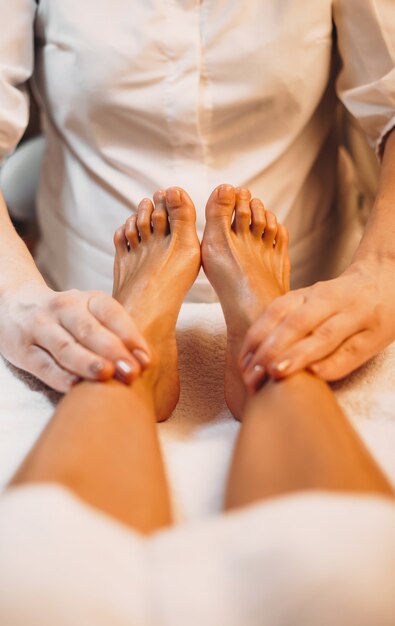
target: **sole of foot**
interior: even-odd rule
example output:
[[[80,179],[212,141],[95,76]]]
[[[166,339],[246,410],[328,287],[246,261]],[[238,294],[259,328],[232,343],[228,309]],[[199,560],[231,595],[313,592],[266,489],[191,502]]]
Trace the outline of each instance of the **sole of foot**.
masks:
[[[245,188],[235,188],[230,185],[221,185],[214,190],[209,199],[206,208],[206,225],[202,243],[202,264],[207,277],[218,295],[223,311],[227,327],[227,345],[225,379],[225,397],[229,408],[235,417],[241,421],[247,396],[247,390],[242,380],[238,362],[241,346],[248,329],[271,301],[289,290],[290,264],[288,253],[288,232],[284,226],[278,224],[275,215],[266,209],[260,199],[252,198],[250,191]]]
[[[200,245],[196,231],[196,212],[193,202],[183,188],[173,187],[155,192],[153,200],[146,198],[141,201],[136,214],[132,215],[115,233],[114,238],[116,252],[114,266],[114,283],[113,296],[125,307],[148,342],[154,356],[150,367],[143,373],[142,378],[153,397],[158,421],[163,421],[171,415],[179,399],[179,382],[177,349],[175,331],[178,315],[185,296],[196,279],[201,263]]]

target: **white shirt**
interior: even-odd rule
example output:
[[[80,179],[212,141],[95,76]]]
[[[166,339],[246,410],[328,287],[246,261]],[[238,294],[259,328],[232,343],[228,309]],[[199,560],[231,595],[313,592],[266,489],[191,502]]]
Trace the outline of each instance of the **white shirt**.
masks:
[[[113,232],[137,206],[142,197],[152,195],[156,189],[174,185],[184,186],[196,202],[199,236],[204,229],[204,205],[213,187],[223,182],[247,186],[290,228],[293,271],[299,285],[319,276],[323,242],[335,216],[337,143],[334,134],[336,93],[361,124],[373,145],[379,146],[383,137],[395,124],[395,15],[393,0],[171,0],[40,0],[37,8],[34,0],[0,0],[0,158],[13,150],[27,123],[28,109],[23,86],[32,75],[42,110],[47,144],[38,196],[38,209],[42,238],[38,260],[57,288],[95,288],[112,291]],[[333,53],[338,47],[343,65],[336,84],[337,71]],[[208,297],[204,284],[197,288],[197,299]],[[336,25],[337,45],[332,26]]]

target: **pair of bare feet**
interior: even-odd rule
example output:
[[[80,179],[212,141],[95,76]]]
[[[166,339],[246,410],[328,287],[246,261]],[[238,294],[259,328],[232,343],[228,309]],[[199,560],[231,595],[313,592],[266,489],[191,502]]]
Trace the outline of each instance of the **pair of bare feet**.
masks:
[[[235,418],[241,419],[247,393],[241,374],[239,359],[240,349],[247,330],[262,311],[272,300],[289,289],[290,264],[288,254],[288,233],[284,226],[278,225],[275,216],[264,208],[261,200],[253,199],[247,189],[222,185],[213,191],[206,206],[206,225],[201,246],[196,231],[196,212],[192,201],[184,190],[176,188],[156,192],[152,201],[145,198],[139,205],[137,213],[115,232],[114,297],[124,305],[151,346],[153,357],[151,366],[143,375],[153,392],[158,420],[163,420],[170,416],[179,399],[179,382],[175,331],[178,315],[185,296],[197,277],[201,265],[218,296],[224,313],[228,336],[225,375],[225,399]]]

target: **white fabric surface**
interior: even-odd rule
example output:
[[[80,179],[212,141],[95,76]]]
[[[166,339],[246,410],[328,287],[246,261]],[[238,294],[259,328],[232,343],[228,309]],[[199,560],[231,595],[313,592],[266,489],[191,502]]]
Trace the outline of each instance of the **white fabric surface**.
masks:
[[[144,626],[263,626],[343,626],[387,626],[395,624],[395,506],[378,498],[338,496],[316,493],[284,498],[221,518],[214,515],[220,511],[226,474],[238,426],[225,407],[223,396],[225,329],[219,304],[184,304],[180,317],[178,334],[182,388],[181,402],[171,420],[159,426],[177,518],[181,525],[147,540],[87,507],[58,487],[20,488],[0,499],[0,623],[5,626],[68,625],[121,626],[125,624]],[[395,345],[391,347],[334,389],[336,395],[357,429],[395,485]],[[3,486],[50,417],[56,399],[28,377],[2,364],[0,371],[0,476]]]
[[[361,124],[373,144],[379,147],[383,134],[395,124],[394,68],[395,64],[393,5],[391,0],[253,0],[244,3],[237,0],[115,0],[111,3],[92,0],[39,0],[37,14],[35,0],[0,0],[0,23],[7,25],[0,40],[0,158],[14,148],[28,118],[23,85],[32,74],[43,112],[47,145],[38,198],[39,219],[43,238],[38,261],[57,288],[95,288],[110,291],[112,280],[112,233],[136,207],[141,198],[171,184],[183,185],[197,202],[199,234],[203,231],[205,202],[214,186],[224,182],[251,187],[289,228],[291,235],[294,286],[327,276],[325,261],[330,255],[332,230],[336,225],[335,199],[337,146],[334,135],[335,103],[335,73],[331,67],[334,19],[343,66],[337,89],[338,95]],[[203,274],[194,288],[190,298],[206,301],[211,291]]]
[[[67,492],[55,487],[31,487],[14,490],[2,499],[0,506],[0,619],[2,626],[160,626],[343,626],[392,626],[395,622],[395,506],[379,498],[367,497],[355,498],[318,493],[280,499],[221,518],[160,533],[148,541],[83,505]]]

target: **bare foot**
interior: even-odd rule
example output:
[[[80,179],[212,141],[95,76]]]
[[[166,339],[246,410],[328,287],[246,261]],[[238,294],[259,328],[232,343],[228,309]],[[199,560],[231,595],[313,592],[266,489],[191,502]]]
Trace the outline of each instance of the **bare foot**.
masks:
[[[243,188],[235,190],[231,185],[222,185],[214,190],[207,204],[206,211],[206,226],[202,243],[202,263],[205,272],[220,300],[226,321],[228,333],[225,378],[225,395],[228,406],[235,417],[241,419],[247,394],[245,386],[242,380],[238,363],[241,346],[247,330],[267,305],[275,298],[289,290],[290,264],[288,254],[288,233],[285,227],[277,224],[274,214],[265,210],[261,200],[252,199],[249,191]]]
[[[130,217],[123,226],[117,230],[114,236],[116,251],[114,267],[114,285],[113,296],[122,303],[146,338],[154,355],[151,367],[143,374],[143,378],[152,389],[154,398],[157,417],[160,422],[171,415],[179,399],[179,386],[178,365],[175,329],[179,311],[185,296],[195,280],[200,267],[200,246],[195,227],[196,217],[195,208],[187,193],[179,188],[171,188],[166,191],[157,191],[154,196],[154,204],[148,199],[144,199],[139,205],[137,214]]]

